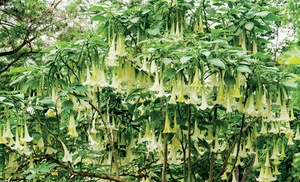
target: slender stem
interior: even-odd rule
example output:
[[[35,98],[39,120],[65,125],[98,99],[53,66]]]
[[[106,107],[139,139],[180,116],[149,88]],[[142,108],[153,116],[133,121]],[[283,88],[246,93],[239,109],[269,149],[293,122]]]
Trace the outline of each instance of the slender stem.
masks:
[[[234,148],[237,142],[238,142],[239,136],[237,136],[234,141],[230,147],[226,156],[221,170],[218,174],[214,179],[213,181],[217,181],[223,174],[226,170],[227,165],[229,157],[230,157],[230,155]],[[242,131],[243,133],[253,124],[261,117],[257,117],[255,118],[244,127]]]
[[[242,178],[241,182],[245,182],[248,174],[250,173],[254,164],[255,160],[255,154],[256,156],[255,152],[253,155],[252,153],[252,157],[251,162],[244,173]]]
[[[190,182],[191,180],[192,169],[191,164],[191,106],[189,103],[188,108],[188,178]]]
[[[166,135],[168,134],[164,133],[163,134],[163,158],[162,173],[162,182],[166,182],[166,173],[167,165],[168,149]],[[160,100],[162,104],[161,113],[162,111],[162,116],[164,116],[163,106],[164,104],[163,105],[163,101],[162,99]]]
[[[209,173],[209,177],[208,181],[211,182],[213,181],[213,176],[214,166],[214,162],[215,152],[213,151],[212,150],[210,154],[210,158]],[[214,108],[213,118],[213,122],[215,122],[217,119],[217,107]],[[213,132],[214,136],[216,135],[216,127]],[[212,146],[214,146],[215,142],[213,139]]]
[[[237,150],[235,158],[233,165],[233,166],[230,173],[227,181],[229,181],[230,178],[232,174],[235,167],[236,163],[238,159],[240,148],[241,138],[243,133],[243,129],[245,121],[245,114],[243,114],[242,117],[242,123],[240,131],[238,137],[237,146]]]

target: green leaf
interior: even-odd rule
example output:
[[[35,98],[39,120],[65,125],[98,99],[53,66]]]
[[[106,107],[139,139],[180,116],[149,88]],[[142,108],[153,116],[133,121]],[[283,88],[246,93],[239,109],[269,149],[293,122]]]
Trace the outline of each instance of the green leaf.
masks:
[[[245,28],[250,31],[251,30],[253,29],[254,25],[254,23],[252,22],[248,22],[245,24]]]
[[[103,21],[107,18],[101,15],[97,15],[91,18],[93,19],[90,20],[95,21]]]
[[[254,13],[254,16],[266,17],[269,13],[268,11],[261,11],[263,12]]]
[[[226,85],[234,85],[236,82],[235,78],[231,75],[229,74],[227,74],[227,71],[224,77],[224,81]]]
[[[41,103],[47,106],[54,106],[55,104],[54,103],[51,99],[47,98],[45,99],[43,99],[38,102]]]
[[[282,84],[286,86],[286,87],[297,88],[298,84],[294,82],[283,82]]]
[[[236,71],[237,70],[241,72],[243,72],[252,73],[252,72],[248,66],[246,65],[239,65],[236,67]]]
[[[154,29],[147,29],[146,32],[147,32],[151,35],[157,35],[159,33],[160,29],[157,27]]]
[[[68,100],[64,101],[62,105],[63,105],[63,107],[67,110],[72,110],[74,105],[72,101],[71,100]]]
[[[49,168],[39,168],[39,172],[46,173],[50,173],[50,172]]]
[[[268,14],[264,19],[264,20],[269,21],[279,21],[282,19],[278,16],[273,14]]]
[[[28,180],[34,179],[37,175],[35,174],[29,174],[31,175],[27,175],[26,178]]]
[[[193,56],[186,56],[188,57],[184,57],[180,58],[180,62],[183,64],[190,60],[192,57]]]
[[[90,153],[93,154],[97,155],[101,155],[101,152],[97,150],[91,150]]]
[[[130,22],[134,23],[134,24],[138,22],[139,21],[139,17],[134,17],[136,18],[130,19]]]
[[[82,100],[89,101],[92,99],[87,96],[82,95],[78,94],[74,94],[74,96],[78,99]]]
[[[208,59],[207,61],[212,64],[218,67],[220,67],[224,69],[225,69],[225,64],[218,58],[210,58],[212,59]]]
[[[167,65],[173,62],[173,60],[169,58],[162,58],[162,62]]]
[[[211,16],[213,16],[217,13],[216,12],[215,8],[208,8],[206,9],[207,13]]]
[[[102,11],[105,9],[103,7],[99,6],[94,6],[90,8],[89,7],[88,11]]]
[[[89,92],[84,86],[80,85],[76,87],[75,90],[78,91],[85,93],[88,93]]]
[[[36,110],[40,110],[43,111],[45,109],[41,106],[34,106],[32,107]]]
[[[7,97],[1,97],[0,95],[0,102],[4,101],[6,98]]]

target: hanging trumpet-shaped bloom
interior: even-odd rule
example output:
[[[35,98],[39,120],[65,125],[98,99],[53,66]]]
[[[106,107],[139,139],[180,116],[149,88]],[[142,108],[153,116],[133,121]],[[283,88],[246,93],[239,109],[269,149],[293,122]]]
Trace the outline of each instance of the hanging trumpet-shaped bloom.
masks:
[[[156,70],[155,73],[155,80],[153,86],[149,89],[152,91],[158,91],[156,92],[160,91],[160,87],[161,89],[159,82],[159,77],[158,70]]]
[[[193,135],[191,137],[193,140],[198,141],[198,137],[199,139],[201,135],[200,130],[198,127],[197,121],[196,123],[195,121],[194,126]]]
[[[267,132],[266,125],[265,127],[265,122],[263,121],[261,121],[261,129],[259,133],[262,134],[266,134]]]
[[[24,136],[25,134],[24,138],[21,139],[22,142],[31,142],[33,139],[29,134],[26,121],[25,120],[24,127]]]
[[[145,134],[143,138],[142,137],[142,141],[146,141],[150,140],[152,135],[151,136],[150,126],[149,128],[149,123],[147,120],[146,125]]]
[[[7,120],[6,126],[6,130],[3,134],[3,137],[6,138],[13,138],[13,135],[11,131],[10,124],[9,120]]]
[[[281,108],[280,116],[279,120],[284,121],[289,121],[290,120],[286,105],[286,101],[282,101]]]
[[[282,144],[280,158],[282,159],[286,157],[285,150],[285,146],[283,142]]]
[[[272,154],[271,159],[275,159],[274,160],[278,159],[278,156],[281,154],[279,154],[277,142],[274,142],[274,144]]]
[[[18,151],[19,153],[22,149],[23,150],[24,147],[20,144],[19,137],[18,127],[17,129],[16,127],[16,133],[15,140],[16,140],[13,147],[10,147],[13,149]]]
[[[202,89],[202,93],[201,104],[199,108],[202,110],[204,110],[208,108],[209,107],[207,103],[205,90],[203,86]]]
[[[62,161],[65,162],[72,162],[72,157],[68,150],[67,149],[67,148],[63,142],[61,141],[60,141],[63,148],[64,157],[63,157]]]
[[[300,140],[300,134],[299,129],[299,125],[297,125],[296,132],[294,139],[295,140]]]
[[[112,39],[112,40],[108,54],[107,63],[108,66],[117,66],[117,62],[116,61],[117,57],[115,38],[115,34]]]
[[[245,108],[245,112],[250,115],[254,115],[256,114],[254,104],[254,98],[253,94],[250,94],[250,95],[247,100],[246,103]]]
[[[273,174],[276,175],[280,175],[281,174],[278,169],[278,165],[274,165],[274,169]]]
[[[255,153],[255,157],[253,165],[253,167],[259,167],[258,154],[258,150],[256,150]]]
[[[71,136],[69,137],[78,137],[78,134],[76,130],[75,122],[74,115],[72,114],[70,115],[69,124],[69,133],[67,133]]]
[[[118,35],[117,43],[117,47],[116,49],[117,55],[122,57],[127,55],[128,54],[125,49],[125,37],[122,33]]]
[[[211,141],[214,140],[213,131],[213,126],[208,126],[208,130],[207,133],[208,133],[206,137],[206,141],[207,140]]]
[[[266,157],[264,166],[266,167],[270,167],[269,156],[269,152],[267,148],[267,150]]]
[[[265,179],[264,178],[265,172],[264,167],[261,167],[260,170],[259,177],[255,179],[258,181],[261,182]]]
[[[197,67],[195,73],[193,81],[193,83],[189,86],[198,88],[202,87],[202,85],[199,78],[199,70]]]
[[[170,121],[168,115],[168,110],[166,113],[164,127],[163,133],[173,133],[173,131],[170,125]]]
[[[0,144],[4,144],[8,142],[5,137],[2,136],[3,131],[0,125]],[[3,129],[4,129],[4,128],[3,127]]]

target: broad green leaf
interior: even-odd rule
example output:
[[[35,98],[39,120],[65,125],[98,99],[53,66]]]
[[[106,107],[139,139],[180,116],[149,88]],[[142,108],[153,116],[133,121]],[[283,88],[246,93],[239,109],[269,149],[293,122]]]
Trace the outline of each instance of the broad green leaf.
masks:
[[[254,23],[252,22],[248,22],[245,24],[245,28],[250,31],[251,30],[253,29],[254,25]]]
[[[68,110],[72,110],[74,105],[72,101],[71,100],[67,100],[63,102],[63,107]]]
[[[208,8],[206,9],[207,13],[211,16],[213,16],[217,13],[216,12],[215,8]]]
[[[193,56],[186,56],[188,57],[184,57],[180,58],[180,62],[183,64],[190,60],[192,57]]]
[[[84,86],[80,85],[76,87],[75,90],[78,91],[85,93],[88,93],[89,92]]]
[[[107,18],[101,15],[97,15],[91,18],[93,19],[90,20],[95,21],[103,21]]]
[[[235,78],[231,75],[229,74],[227,74],[227,71],[224,77],[224,81],[226,85],[234,85],[236,82]]]
[[[157,35],[159,33],[160,29],[157,27],[154,29],[147,29],[146,32],[147,32],[151,35]]]
[[[286,87],[297,88],[298,84],[294,82],[283,82],[282,84],[286,86]]]
[[[261,11],[263,12],[254,13],[254,16],[266,17],[269,13],[268,11]]]
[[[14,106],[14,104],[10,102],[1,102],[5,105],[12,106]]]
[[[269,21],[279,21],[282,19],[278,16],[273,14],[268,14],[264,19],[264,20]]]
[[[169,58],[162,58],[162,62],[167,65],[173,62],[173,60]]]
[[[47,98],[48,99],[43,99],[39,101],[41,103],[47,106],[54,106],[54,103],[51,99]]]
[[[37,175],[38,174],[29,174],[31,175],[27,175],[26,178],[28,180],[34,179]]]
[[[236,67],[236,71],[237,70],[241,72],[245,72],[250,73],[252,72],[249,67],[250,66],[244,65],[239,65]]]
[[[134,18],[129,20],[133,23],[137,23],[139,20],[139,18],[137,17]]]
[[[7,97],[4,97],[0,96],[0,102],[4,101],[6,98]]]
[[[102,11],[105,9],[103,7],[99,6],[94,6],[90,8],[89,7],[88,11]]]
[[[74,96],[78,99],[82,100],[89,101],[92,99],[87,96],[78,94],[74,94]]]
[[[224,69],[225,69],[225,64],[218,58],[210,58],[212,59],[208,59],[207,61],[212,64],[218,67],[220,67]]]
[[[41,106],[33,106],[34,109],[43,111],[45,109]]]

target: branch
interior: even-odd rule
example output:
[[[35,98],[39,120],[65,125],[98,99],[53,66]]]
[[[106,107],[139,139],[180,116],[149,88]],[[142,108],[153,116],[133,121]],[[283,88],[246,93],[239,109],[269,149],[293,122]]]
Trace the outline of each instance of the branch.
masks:
[[[118,177],[104,174],[96,173],[92,173],[88,172],[78,171],[78,172],[73,170],[70,166],[63,164],[62,162],[48,154],[43,154],[45,155],[39,155],[39,157],[41,157],[45,159],[49,160],[59,165],[59,167],[67,170],[71,175],[76,176],[89,177],[103,179],[110,180],[118,182],[129,182],[128,180]]]
[[[31,52],[24,52],[22,53],[16,58],[12,61],[6,66],[1,70],[0,71],[0,75],[6,71],[15,63],[20,60],[20,58],[28,54],[33,53],[39,53],[37,52],[29,51]]]
[[[214,179],[213,181],[217,181],[223,174],[226,170],[227,165],[229,157],[230,157],[230,155],[234,148],[236,143],[240,140],[239,139],[241,132],[235,139],[228,151],[228,152],[226,156],[221,170],[218,174]],[[243,128],[242,133],[243,133],[253,124],[261,117],[256,117]]]
[[[255,160],[255,155],[257,154],[252,154],[252,158],[250,163],[248,167],[244,173],[242,178],[241,182],[245,182],[248,174],[250,173],[254,164]]]
[[[28,40],[25,40],[28,38],[29,34],[28,32],[27,34],[21,45],[19,45],[16,49],[10,50],[12,51],[2,52],[0,53],[0,57],[1,57],[14,54],[20,50],[27,44],[33,41],[36,37],[34,37]]]

